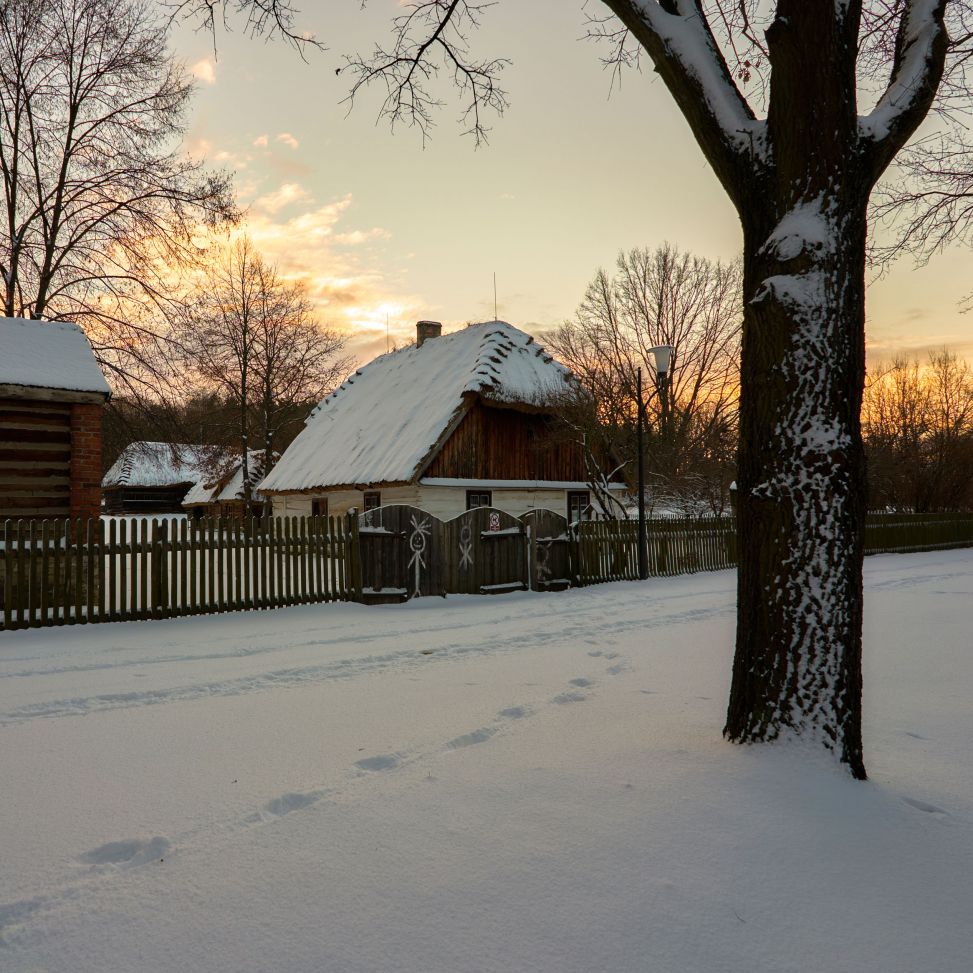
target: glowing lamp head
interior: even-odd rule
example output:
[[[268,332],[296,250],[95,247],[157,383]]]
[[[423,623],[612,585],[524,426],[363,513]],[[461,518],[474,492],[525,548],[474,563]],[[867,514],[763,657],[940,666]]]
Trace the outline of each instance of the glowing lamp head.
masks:
[[[656,370],[657,374],[663,375],[669,372],[673,350],[672,346],[666,345],[652,347],[649,351],[654,357]]]

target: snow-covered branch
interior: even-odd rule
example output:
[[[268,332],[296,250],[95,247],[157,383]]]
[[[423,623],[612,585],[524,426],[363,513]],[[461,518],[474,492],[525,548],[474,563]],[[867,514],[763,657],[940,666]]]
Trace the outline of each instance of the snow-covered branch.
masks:
[[[750,168],[765,159],[765,123],[758,119],[735,83],[702,8],[701,0],[604,0],[646,51],[681,109],[710,163],[732,196],[736,196],[744,165]]]
[[[947,0],[909,0],[900,21],[889,84],[871,113],[860,119],[859,128],[863,143],[874,145],[874,168],[876,176],[882,172],[919,125],[931,106],[943,73],[949,38],[943,21]]]

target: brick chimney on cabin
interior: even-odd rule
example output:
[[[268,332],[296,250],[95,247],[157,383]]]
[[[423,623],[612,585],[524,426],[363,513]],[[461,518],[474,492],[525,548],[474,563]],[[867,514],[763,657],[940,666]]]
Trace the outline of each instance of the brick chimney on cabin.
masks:
[[[417,347],[421,347],[425,341],[441,336],[442,330],[442,326],[441,322],[426,320],[417,321],[416,329],[417,335]]]

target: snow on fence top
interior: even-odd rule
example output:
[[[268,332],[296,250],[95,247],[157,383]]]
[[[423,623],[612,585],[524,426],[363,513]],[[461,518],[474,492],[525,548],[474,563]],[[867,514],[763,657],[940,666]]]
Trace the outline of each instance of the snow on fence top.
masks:
[[[203,446],[142,441],[129,444],[105,475],[102,483],[102,487],[147,486],[175,486],[181,484],[195,484],[208,477],[208,450]]]
[[[110,389],[84,333],[78,325],[65,322],[46,322],[16,318],[0,318],[0,384],[84,392],[101,393],[108,397]]]
[[[377,358],[354,374],[314,409],[304,428],[259,488],[261,492],[290,491],[318,488],[413,481],[453,423],[462,415],[473,393],[489,402],[540,407],[552,404],[570,389],[571,373],[543,350],[528,334],[505,322],[493,321],[474,325]]]

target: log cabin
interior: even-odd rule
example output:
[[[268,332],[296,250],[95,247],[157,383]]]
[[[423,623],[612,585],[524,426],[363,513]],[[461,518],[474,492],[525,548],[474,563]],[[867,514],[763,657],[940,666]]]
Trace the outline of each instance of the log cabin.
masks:
[[[196,445],[146,441],[129,443],[101,480],[105,499],[104,506],[106,514],[127,515],[184,513],[182,503],[190,490],[209,476],[211,449]]]
[[[582,446],[555,432],[557,406],[573,391],[572,376],[526,333],[503,321],[476,324],[443,336],[439,322],[418,322],[416,344],[381,356],[359,370],[315,408],[305,426],[258,488],[271,501],[274,516],[325,514],[332,516],[394,503],[412,504],[446,520],[476,506],[492,506],[516,516],[541,508],[557,511],[573,521],[591,515],[591,496]],[[612,486],[624,492],[624,482]]]
[[[100,516],[101,504],[102,412],[111,391],[82,328],[72,323],[0,318],[0,520]]]

